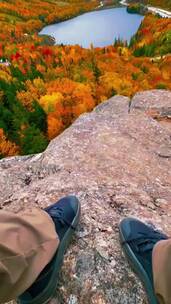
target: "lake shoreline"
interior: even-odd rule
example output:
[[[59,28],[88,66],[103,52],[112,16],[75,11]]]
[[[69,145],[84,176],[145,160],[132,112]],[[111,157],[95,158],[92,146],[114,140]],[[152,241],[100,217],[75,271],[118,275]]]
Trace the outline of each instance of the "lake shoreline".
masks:
[[[106,9],[120,8],[125,6],[120,2],[122,1],[118,1],[118,3],[114,5],[104,5],[100,7],[97,7],[93,9],[86,11],[82,12],[78,14],[73,15],[72,17],[66,18],[61,19],[51,23],[45,23],[45,24],[42,29],[39,30],[38,34],[41,38],[41,34],[40,36],[39,34],[46,26],[54,25],[52,24],[58,24],[66,21],[71,20],[79,16],[81,16],[87,13],[93,12],[95,11],[108,10]],[[47,37],[49,36],[50,38],[54,38],[54,37],[50,35],[46,35]],[[55,43],[54,44],[55,46]]]
[[[109,10],[110,9],[128,7],[128,4],[126,0],[120,0],[122,1],[118,1],[118,3],[110,5],[104,5],[102,1],[101,1],[99,6],[90,10],[82,12],[81,12],[78,14],[76,14],[71,17],[67,18],[63,18],[62,20],[58,20],[54,22],[45,24],[42,29],[38,32],[39,36],[41,36],[41,34],[39,34],[46,26],[50,26],[50,25],[62,23],[73,19],[77,17],[81,16],[87,13],[99,11]],[[166,17],[171,18],[171,12],[159,8],[148,6],[147,7],[148,11],[155,14],[159,13],[160,10],[162,14],[165,14],[161,17]],[[55,39],[55,37],[51,35],[47,34],[45,36],[50,38],[49,41],[50,41],[50,45],[55,45],[55,40],[53,43],[53,39]],[[139,15],[143,15],[145,14],[141,14]]]
[[[159,7],[155,7],[150,5],[146,5],[145,8],[150,12],[153,14],[157,14],[164,18],[171,18],[171,10],[166,9],[168,10]],[[120,3],[122,5],[128,7],[129,3],[127,3],[127,0],[121,0]]]
[[[75,18],[83,15],[87,13],[98,11],[110,9],[117,8],[125,7],[123,6],[125,5],[121,4],[121,1],[119,1],[118,4],[114,5],[104,5],[100,7],[95,8],[88,11],[83,12],[72,16],[72,17],[64,19],[50,23],[46,23],[43,27],[43,28],[39,30],[38,35],[41,37],[41,36],[45,36],[53,39],[51,41],[54,39],[54,36],[46,34],[47,35],[42,34],[39,34],[46,26],[49,26],[55,24],[63,23],[63,22],[71,20]],[[52,44],[50,45],[55,45],[55,42]]]
[[[143,17],[139,14],[134,14],[134,17],[128,13],[125,7],[120,6],[110,7],[103,7],[103,9],[90,11],[70,19],[62,22],[58,22],[43,28],[43,30],[38,34],[53,37],[56,45],[79,45],[84,48],[89,48],[92,43],[94,47],[105,47],[114,43],[118,39],[129,42],[131,38],[137,31],[139,27]],[[100,24],[100,27],[97,25]]]
[[[119,4],[117,4],[113,5],[115,4],[111,5],[105,5],[98,7],[97,8],[92,10],[93,11],[105,10],[105,9],[120,8],[124,6],[119,2],[117,3]]]

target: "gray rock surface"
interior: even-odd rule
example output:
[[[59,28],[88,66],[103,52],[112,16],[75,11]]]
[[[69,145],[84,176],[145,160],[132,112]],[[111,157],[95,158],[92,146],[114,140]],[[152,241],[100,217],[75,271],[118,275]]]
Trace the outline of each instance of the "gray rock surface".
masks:
[[[62,196],[69,194],[76,194],[80,200],[82,209],[81,221],[76,235],[65,256],[57,291],[50,303],[55,304],[139,304],[146,303],[146,297],[140,282],[131,270],[120,248],[118,230],[118,224],[123,217],[130,216],[137,217],[151,224],[171,235],[171,130],[163,124],[151,114],[151,108],[158,109],[159,114],[161,107],[165,111],[170,111],[171,103],[171,92],[154,90],[137,94],[133,99],[129,110],[130,100],[122,96],[116,96],[96,107],[94,111],[80,116],[73,125],[52,141],[44,152],[37,155],[22,157],[13,157],[0,161],[0,207],[16,212],[22,211],[29,207],[35,206],[44,207],[54,202]]]
[[[131,111],[134,112],[144,112],[148,115],[159,121],[163,125],[171,131],[171,122],[170,124],[171,118],[171,98],[169,93],[168,95],[168,91],[164,90],[150,90],[152,91],[148,91],[137,93],[134,97],[131,102]]]

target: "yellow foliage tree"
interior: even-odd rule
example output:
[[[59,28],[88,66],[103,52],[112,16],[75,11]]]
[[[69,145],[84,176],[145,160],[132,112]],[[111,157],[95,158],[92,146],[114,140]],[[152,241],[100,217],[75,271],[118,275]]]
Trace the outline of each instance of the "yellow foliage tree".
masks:
[[[49,114],[51,112],[55,112],[59,110],[60,113],[61,109],[61,105],[64,99],[62,94],[59,92],[53,92],[55,93],[45,95],[40,98],[39,103],[47,114]]]
[[[6,82],[10,82],[12,79],[11,75],[8,73],[9,72],[2,69],[0,71],[0,79],[6,81]]]

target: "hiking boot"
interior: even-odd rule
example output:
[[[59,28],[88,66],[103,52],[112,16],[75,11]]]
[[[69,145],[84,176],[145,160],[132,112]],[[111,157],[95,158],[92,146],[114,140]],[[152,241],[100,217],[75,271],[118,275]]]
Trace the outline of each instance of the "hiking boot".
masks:
[[[59,245],[55,254],[49,264],[45,267],[31,287],[24,292],[20,297],[19,295],[17,302],[21,304],[44,304],[48,302],[51,298],[57,286],[57,280],[58,276],[63,260],[65,252],[76,228],[78,224],[80,216],[80,204],[78,200],[75,196],[68,196],[61,199],[56,203],[44,209],[48,213],[55,225],[55,228],[60,241]]]
[[[122,247],[129,262],[132,268],[141,280],[144,286],[147,293],[150,304],[157,304],[157,298],[156,300],[153,284],[152,261],[152,251],[156,243],[161,240],[165,240],[169,238],[166,235],[160,232],[138,220],[133,218],[126,218],[119,223],[120,238]]]

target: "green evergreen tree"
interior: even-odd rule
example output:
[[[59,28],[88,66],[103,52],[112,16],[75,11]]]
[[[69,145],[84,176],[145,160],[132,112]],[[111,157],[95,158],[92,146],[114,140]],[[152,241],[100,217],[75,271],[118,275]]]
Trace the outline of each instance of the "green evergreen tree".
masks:
[[[45,112],[42,107],[41,107],[37,101],[34,101],[33,104],[33,111],[28,113],[28,118],[30,125],[34,125],[43,132],[46,132],[47,130],[47,116]]]
[[[33,125],[23,131],[23,133],[21,137],[21,147],[22,153],[23,155],[28,154],[40,153],[41,152],[47,147],[48,141],[38,128],[37,128]]]

